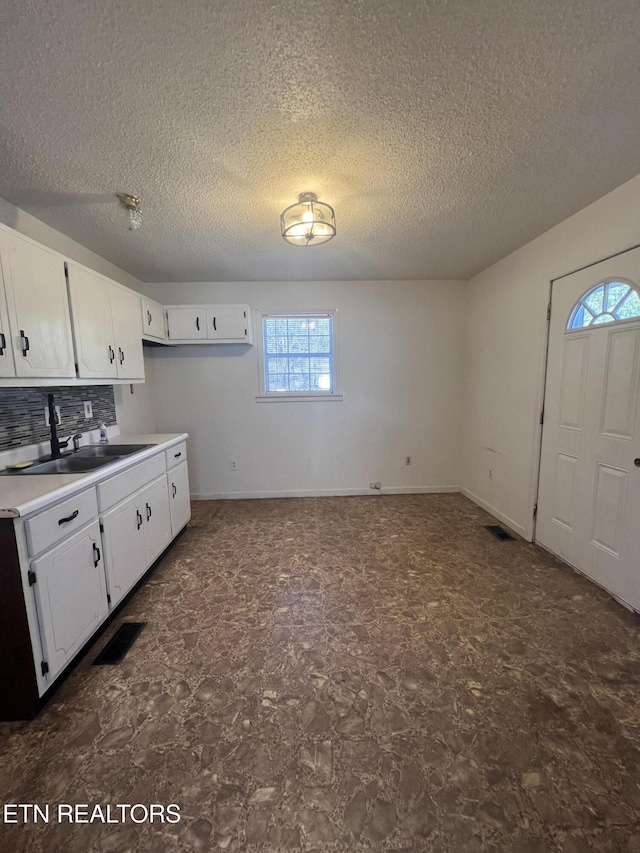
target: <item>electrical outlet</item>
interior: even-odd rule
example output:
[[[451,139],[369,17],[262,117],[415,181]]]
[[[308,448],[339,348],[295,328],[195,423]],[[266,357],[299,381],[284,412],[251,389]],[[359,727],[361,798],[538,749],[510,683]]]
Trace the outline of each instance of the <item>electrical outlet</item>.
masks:
[[[375,489],[376,487],[376,483],[372,481],[371,483],[370,481],[369,488],[371,489]]]
[[[92,402],[90,401],[83,401],[84,411],[84,419],[90,419],[93,417]]]
[[[238,466],[236,461],[234,460],[230,460],[230,470],[234,471],[238,470]]]
[[[61,417],[60,406],[55,406],[56,422],[56,426],[59,426],[61,423]],[[45,423],[48,427],[50,425],[49,412],[48,406],[44,406],[45,419]]]
[[[383,487],[382,486],[381,482],[377,481],[375,482],[370,482],[370,486],[369,484],[370,489],[379,490]]]
[[[405,464],[406,466],[410,466],[412,461],[412,457],[410,456],[406,456],[405,460]]]

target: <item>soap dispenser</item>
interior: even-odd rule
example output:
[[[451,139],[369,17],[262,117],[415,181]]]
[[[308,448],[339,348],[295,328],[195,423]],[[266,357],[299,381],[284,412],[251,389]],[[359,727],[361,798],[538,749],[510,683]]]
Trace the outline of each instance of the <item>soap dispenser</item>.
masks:
[[[103,422],[100,427],[100,435],[99,444],[108,444],[109,442],[107,434],[107,428],[105,423]]]

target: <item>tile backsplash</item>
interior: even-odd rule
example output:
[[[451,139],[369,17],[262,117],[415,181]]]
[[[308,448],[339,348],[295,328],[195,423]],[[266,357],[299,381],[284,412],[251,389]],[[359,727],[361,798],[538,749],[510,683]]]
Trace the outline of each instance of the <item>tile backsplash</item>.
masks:
[[[55,405],[60,406],[61,418],[58,434],[64,438],[75,433],[99,428],[103,421],[109,426],[116,423],[116,415],[113,385],[96,386],[15,388],[0,388],[0,450],[5,450],[42,441],[49,438],[50,433],[45,421],[44,409],[47,405],[48,394],[52,392],[55,396]],[[83,401],[92,401],[93,417],[85,420]]]

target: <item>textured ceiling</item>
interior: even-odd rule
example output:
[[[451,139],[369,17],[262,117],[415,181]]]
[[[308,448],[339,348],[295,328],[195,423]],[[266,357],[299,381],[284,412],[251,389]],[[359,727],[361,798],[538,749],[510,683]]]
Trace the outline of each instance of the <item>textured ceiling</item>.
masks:
[[[301,0],[54,0],[3,0],[0,16],[0,77],[2,81],[0,195],[145,281],[467,278],[640,172],[640,2],[623,0]],[[338,236],[326,245],[304,249],[286,245],[279,234],[279,212],[306,189],[335,206]],[[131,233],[112,195],[120,190],[140,195],[145,220],[140,231]]]

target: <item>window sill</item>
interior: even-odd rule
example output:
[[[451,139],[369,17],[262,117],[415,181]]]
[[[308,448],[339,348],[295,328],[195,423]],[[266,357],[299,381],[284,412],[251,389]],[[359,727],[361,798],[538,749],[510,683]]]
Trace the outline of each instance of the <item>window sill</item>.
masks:
[[[256,396],[256,402],[334,402],[343,400],[343,394],[285,394],[279,395],[271,394],[269,395],[260,395]]]

